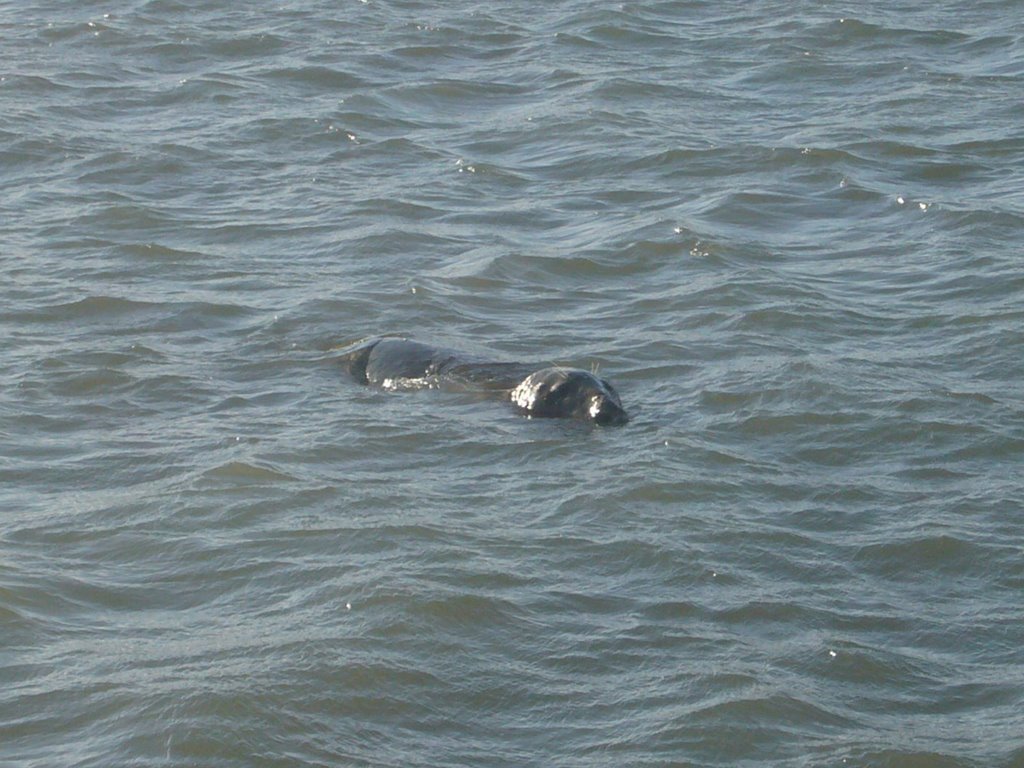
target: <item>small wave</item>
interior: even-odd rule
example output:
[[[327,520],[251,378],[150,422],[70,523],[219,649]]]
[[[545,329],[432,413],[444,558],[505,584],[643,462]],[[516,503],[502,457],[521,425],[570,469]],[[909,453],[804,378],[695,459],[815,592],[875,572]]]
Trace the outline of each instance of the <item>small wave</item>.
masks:
[[[513,100],[522,96],[526,89],[518,85],[507,83],[481,83],[477,81],[456,79],[437,79],[426,83],[409,85],[396,85],[382,91],[380,97],[394,109],[401,113],[411,109],[421,112],[428,111],[449,120],[453,110],[464,111],[473,109],[474,105],[478,105],[482,108],[492,109],[504,100]]]
[[[852,17],[843,17],[834,22],[830,22],[825,25],[825,30],[833,33],[832,42],[838,41],[876,44],[887,47],[897,44],[903,44],[910,48],[942,48],[972,40],[970,33],[949,29],[937,28],[896,26],[860,20]]]
[[[288,39],[272,33],[265,31],[261,32],[251,32],[234,37],[216,39],[204,41],[203,49],[213,56],[246,60],[258,60],[262,57],[274,54],[288,47]]]
[[[820,706],[794,697],[779,694],[763,697],[748,697],[738,698],[705,706],[689,713],[688,718],[696,722],[710,721],[714,722],[729,721],[742,723],[759,722],[764,728],[767,723],[774,722],[783,727],[794,722],[806,723],[813,722],[819,726],[834,727],[847,726],[851,724],[849,718]]]
[[[202,479],[221,484],[226,483],[250,485],[251,484],[270,484],[274,485],[284,482],[294,482],[298,478],[275,469],[241,461],[231,461],[202,473]]]
[[[868,565],[891,578],[897,578],[908,573],[936,571],[953,573],[963,576],[986,571],[991,561],[987,547],[956,535],[935,533],[930,535],[907,536],[883,542],[865,545],[859,548],[855,555],[855,561],[862,565]]]
[[[56,321],[69,321],[99,317],[113,317],[141,312],[153,309],[159,305],[153,303],[110,296],[90,296],[75,301],[54,305],[45,309],[46,314]]]
[[[111,27],[99,21],[91,20],[89,21],[77,21],[69,23],[48,23],[39,33],[41,38],[49,43],[62,43],[78,38],[84,38],[93,37],[102,32],[110,31]]]
[[[133,243],[119,245],[118,250],[125,256],[129,258],[138,258],[151,259],[157,262],[172,263],[192,262],[209,258],[208,254],[197,251],[171,247],[155,243]]]
[[[106,368],[101,369],[89,370],[65,375],[53,381],[50,387],[51,393],[64,397],[81,397],[115,391],[131,384],[136,380],[135,376],[122,371]]]
[[[875,768],[976,768],[977,764],[974,760],[959,758],[953,755],[929,750],[903,749],[872,749],[856,750],[850,758],[846,758],[843,762]],[[1007,767],[1019,763],[1006,763]]]
[[[350,72],[323,65],[308,65],[300,67],[288,67],[266,71],[263,76],[271,80],[279,81],[284,85],[293,85],[319,92],[324,90],[341,91],[371,87],[372,83]]]
[[[141,331],[168,332],[220,328],[259,313],[244,305],[194,301],[172,302],[153,302],[113,296],[96,295],[69,302],[36,308],[22,314],[22,319],[46,323],[87,323],[91,326],[102,325],[116,325],[118,330],[126,334],[135,335]]]

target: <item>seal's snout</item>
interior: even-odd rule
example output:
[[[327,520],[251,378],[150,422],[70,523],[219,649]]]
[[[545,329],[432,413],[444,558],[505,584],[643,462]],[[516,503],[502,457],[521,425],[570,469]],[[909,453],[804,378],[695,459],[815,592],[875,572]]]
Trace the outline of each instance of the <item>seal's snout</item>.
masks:
[[[630,418],[617,400],[604,396],[595,396],[589,410],[590,418],[597,424],[603,426],[616,426],[626,424]]]

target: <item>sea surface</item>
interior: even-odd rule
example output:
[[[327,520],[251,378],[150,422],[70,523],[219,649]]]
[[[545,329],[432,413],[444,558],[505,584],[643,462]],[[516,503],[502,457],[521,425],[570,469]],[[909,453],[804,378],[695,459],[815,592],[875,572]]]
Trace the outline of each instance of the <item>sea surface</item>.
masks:
[[[448,768],[706,766],[953,768],[1024,767],[1024,14],[1018,0],[841,3],[821,0],[594,2],[311,0],[278,3],[30,0],[0,5],[0,765],[12,768],[375,766]],[[361,338],[387,332],[499,359],[595,368],[615,385],[633,419],[620,429],[526,417],[475,392],[371,390],[345,378],[336,350]]]

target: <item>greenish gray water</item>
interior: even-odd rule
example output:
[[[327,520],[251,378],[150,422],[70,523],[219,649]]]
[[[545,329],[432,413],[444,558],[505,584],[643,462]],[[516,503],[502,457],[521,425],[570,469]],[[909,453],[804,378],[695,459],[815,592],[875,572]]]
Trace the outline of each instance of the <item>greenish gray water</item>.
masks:
[[[15,766],[1024,766],[1024,387],[1024,21],[1018,3],[610,3],[297,2],[257,8],[222,2],[54,3],[0,7],[0,224],[3,276],[0,322],[0,764]],[[496,357],[601,367],[634,417],[620,430],[521,418],[503,405],[460,392],[379,393],[344,380],[331,350],[355,339],[388,331]]]

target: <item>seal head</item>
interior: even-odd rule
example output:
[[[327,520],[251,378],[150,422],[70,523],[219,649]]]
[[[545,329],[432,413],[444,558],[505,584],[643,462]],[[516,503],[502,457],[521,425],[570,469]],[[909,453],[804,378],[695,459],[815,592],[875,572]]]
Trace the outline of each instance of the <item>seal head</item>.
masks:
[[[573,418],[590,421],[600,425],[623,425],[629,420],[617,393],[609,382],[583,370],[568,368],[552,367],[533,372],[510,391],[510,401],[529,416]]]

